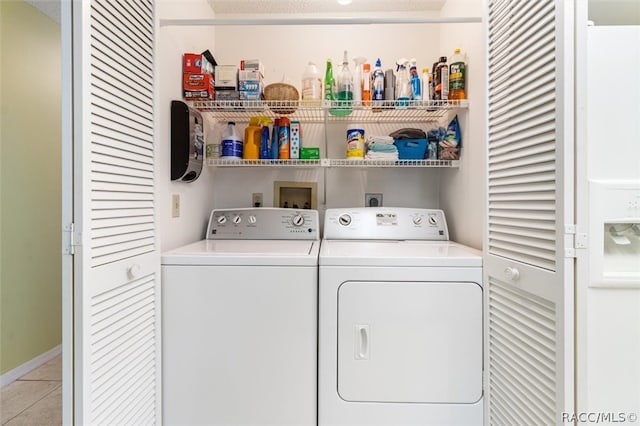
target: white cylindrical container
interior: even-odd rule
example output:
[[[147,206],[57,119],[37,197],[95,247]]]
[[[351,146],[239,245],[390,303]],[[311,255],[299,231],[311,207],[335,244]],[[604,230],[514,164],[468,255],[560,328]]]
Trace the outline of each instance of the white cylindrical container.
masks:
[[[365,132],[363,126],[360,124],[350,124],[347,129],[347,143],[346,158],[355,160],[364,159],[364,150]]]

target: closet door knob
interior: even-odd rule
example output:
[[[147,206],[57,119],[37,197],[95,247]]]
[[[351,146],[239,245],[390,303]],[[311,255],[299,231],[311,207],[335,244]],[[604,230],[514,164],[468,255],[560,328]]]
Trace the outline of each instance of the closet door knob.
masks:
[[[141,268],[139,264],[133,264],[133,265],[127,268],[127,273],[128,277],[132,279],[137,277],[140,274]]]
[[[517,281],[520,277],[520,273],[518,269],[514,267],[506,267],[504,271],[505,275],[509,280],[513,281]]]

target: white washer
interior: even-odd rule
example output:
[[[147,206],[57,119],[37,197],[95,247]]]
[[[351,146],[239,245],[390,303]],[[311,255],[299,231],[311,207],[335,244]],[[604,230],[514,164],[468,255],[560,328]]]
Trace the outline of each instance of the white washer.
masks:
[[[401,426],[406,425],[483,425],[482,259],[480,252],[450,241],[444,215],[441,210],[402,208],[327,209],[319,262],[319,425]]]
[[[319,221],[317,211],[269,208],[215,210],[211,213],[206,239],[166,253],[162,255],[163,357],[163,424],[168,425],[317,425],[317,258],[319,250]]]

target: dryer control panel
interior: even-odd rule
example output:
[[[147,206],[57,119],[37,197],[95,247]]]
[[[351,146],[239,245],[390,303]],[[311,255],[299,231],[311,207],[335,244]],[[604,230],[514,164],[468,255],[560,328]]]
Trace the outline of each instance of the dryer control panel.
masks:
[[[446,241],[450,238],[443,210],[430,209],[381,207],[377,208],[365,207],[359,208],[326,209],[324,225],[324,239],[351,240],[421,240]]]
[[[319,240],[319,218],[317,210],[304,209],[272,208],[265,207],[259,208],[217,209],[212,211],[207,229],[207,239],[247,239],[256,240],[260,239],[281,240]]]

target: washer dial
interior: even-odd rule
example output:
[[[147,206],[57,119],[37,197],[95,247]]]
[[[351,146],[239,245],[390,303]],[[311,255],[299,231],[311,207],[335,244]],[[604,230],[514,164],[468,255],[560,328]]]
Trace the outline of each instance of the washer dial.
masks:
[[[351,225],[350,224],[352,220],[351,216],[348,214],[343,214],[338,217],[338,221],[340,225],[345,226]]]

